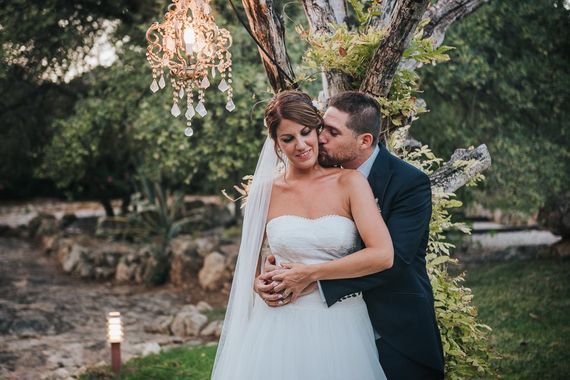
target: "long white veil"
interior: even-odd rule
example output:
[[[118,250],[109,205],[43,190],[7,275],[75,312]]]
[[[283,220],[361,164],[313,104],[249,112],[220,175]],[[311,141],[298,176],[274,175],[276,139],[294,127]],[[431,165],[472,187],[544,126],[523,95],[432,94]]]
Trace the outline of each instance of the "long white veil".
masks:
[[[254,297],[253,284],[256,271],[256,266],[263,240],[273,181],[276,174],[278,159],[274,149],[274,143],[271,138],[267,137],[258,160],[252,184],[249,191],[245,208],[241,242],[227,309],[220,338],[212,374],[212,379],[219,379],[226,380],[232,378],[232,371],[239,357],[239,352],[245,348],[241,346],[254,303]]]

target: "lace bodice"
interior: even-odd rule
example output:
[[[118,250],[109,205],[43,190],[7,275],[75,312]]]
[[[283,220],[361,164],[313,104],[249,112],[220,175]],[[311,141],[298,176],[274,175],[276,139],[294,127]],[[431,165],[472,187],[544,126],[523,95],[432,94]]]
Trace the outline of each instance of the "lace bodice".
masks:
[[[267,224],[266,228],[269,245],[278,262],[293,262],[311,264],[327,261],[339,258],[360,249],[361,245],[359,236],[354,222],[349,218],[338,215],[328,215],[313,219],[294,215],[284,215],[271,219]]]

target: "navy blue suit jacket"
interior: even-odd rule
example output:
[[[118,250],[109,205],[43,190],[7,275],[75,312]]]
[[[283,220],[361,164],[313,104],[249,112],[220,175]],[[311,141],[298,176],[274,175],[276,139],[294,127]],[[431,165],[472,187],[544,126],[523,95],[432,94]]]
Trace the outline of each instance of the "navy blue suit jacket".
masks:
[[[395,254],[393,267],[388,270],[360,278],[321,281],[321,287],[329,306],[333,305],[343,297],[352,293],[363,292],[372,324],[385,342],[406,357],[443,373],[444,369],[443,351],[435,316],[433,294],[426,268],[425,254],[429,236],[429,224],[432,210],[430,181],[425,173],[391,154],[384,145],[379,144],[380,151],[374,163],[368,178],[375,197],[378,201],[383,218],[390,232]]]

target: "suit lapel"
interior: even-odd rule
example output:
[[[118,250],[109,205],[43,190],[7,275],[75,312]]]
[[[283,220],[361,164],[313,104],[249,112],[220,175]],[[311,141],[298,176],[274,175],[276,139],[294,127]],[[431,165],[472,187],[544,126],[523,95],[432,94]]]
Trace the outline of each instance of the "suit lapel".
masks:
[[[382,208],[386,191],[393,172],[390,163],[390,154],[386,147],[381,143],[378,144],[380,150],[375,160],[368,178],[369,183],[374,193],[378,200],[379,206]]]

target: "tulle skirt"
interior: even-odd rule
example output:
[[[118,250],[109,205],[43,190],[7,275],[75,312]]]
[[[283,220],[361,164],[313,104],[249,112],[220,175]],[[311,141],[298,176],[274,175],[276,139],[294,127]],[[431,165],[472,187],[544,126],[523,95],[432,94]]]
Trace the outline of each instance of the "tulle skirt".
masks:
[[[349,298],[328,308],[317,291],[298,299],[295,303],[276,308],[269,307],[257,296],[240,354],[232,360],[234,369],[232,379],[241,380],[280,380],[326,380],[343,379],[374,380],[386,378],[380,365],[372,327],[365,304],[361,296]]]

